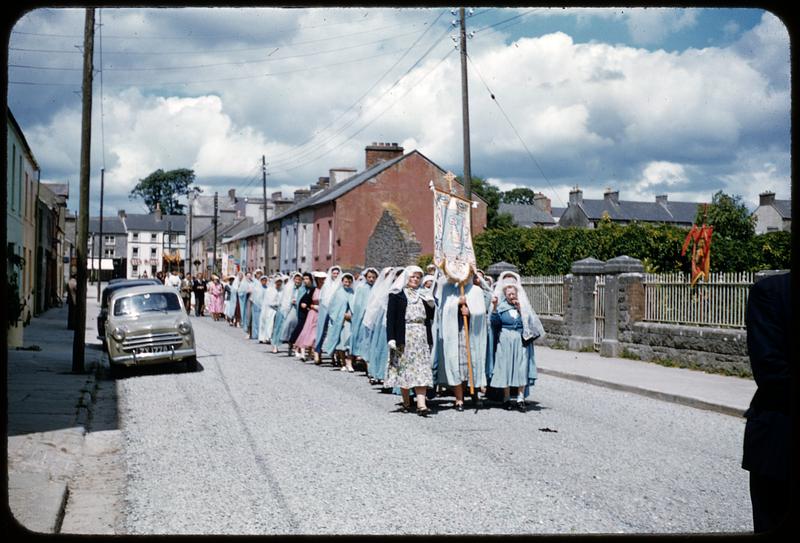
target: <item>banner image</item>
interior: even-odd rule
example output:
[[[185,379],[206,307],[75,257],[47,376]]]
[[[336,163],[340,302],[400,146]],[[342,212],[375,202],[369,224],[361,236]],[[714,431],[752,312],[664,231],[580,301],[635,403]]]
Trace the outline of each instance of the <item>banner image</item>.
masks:
[[[434,249],[433,262],[451,281],[463,284],[468,280],[472,269],[476,264],[472,243],[470,211],[472,206],[471,202],[453,194],[441,191],[432,186],[434,194]]]

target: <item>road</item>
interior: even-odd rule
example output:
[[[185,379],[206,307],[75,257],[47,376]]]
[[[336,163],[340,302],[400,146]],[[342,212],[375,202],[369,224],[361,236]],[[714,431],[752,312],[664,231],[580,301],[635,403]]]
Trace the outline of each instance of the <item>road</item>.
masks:
[[[399,398],[369,385],[363,373],[349,374],[284,355],[267,354],[268,347],[246,339],[241,331],[210,319],[192,317],[198,344],[200,369],[197,373],[144,368],[118,381],[119,415],[127,477],[122,532],[133,534],[485,534],[748,532],[752,530],[747,473],[740,468],[743,419],[543,375],[534,389],[530,411],[525,413],[494,408],[455,412],[451,397],[438,399],[439,411],[428,418],[396,412]]]

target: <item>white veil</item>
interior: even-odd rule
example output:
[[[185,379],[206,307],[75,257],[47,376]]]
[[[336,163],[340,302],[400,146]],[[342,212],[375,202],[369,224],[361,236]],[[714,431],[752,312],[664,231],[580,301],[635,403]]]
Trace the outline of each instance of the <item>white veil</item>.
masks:
[[[532,339],[543,338],[546,334],[539,318],[533,309],[530,303],[522,284],[520,276],[516,272],[506,271],[500,275],[494,287],[494,294],[497,298],[499,303],[505,300],[504,288],[511,285],[516,287],[523,323],[523,339]]]

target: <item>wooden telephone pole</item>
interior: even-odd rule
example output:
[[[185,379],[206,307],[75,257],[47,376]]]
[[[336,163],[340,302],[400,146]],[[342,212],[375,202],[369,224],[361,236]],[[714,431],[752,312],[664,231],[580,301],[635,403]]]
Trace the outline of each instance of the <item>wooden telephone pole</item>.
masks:
[[[267,202],[266,169],[265,156],[262,154],[262,181],[263,201],[264,209],[263,214],[264,218],[263,233],[264,237],[263,242],[264,268],[263,270],[264,274],[268,274],[269,263],[268,246],[268,230],[267,221],[268,217]]]
[[[72,373],[84,373],[87,295],[87,261],[88,239],[88,223],[90,188],[90,159],[93,65],[94,26],[95,18],[94,8],[87,8],[85,16],[84,42],[83,53],[82,112],[79,202],[79,210],[76,225],[77,304],[75,310],[75,328],[73,341]]]

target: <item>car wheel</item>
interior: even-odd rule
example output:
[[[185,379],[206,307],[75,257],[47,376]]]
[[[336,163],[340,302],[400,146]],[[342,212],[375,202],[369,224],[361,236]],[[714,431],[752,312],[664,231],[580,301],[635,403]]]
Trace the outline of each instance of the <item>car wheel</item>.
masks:
[[[185,359],[184,359],[186,366],[187,371],[192,372],[196,372],[198,369],[198,362],[196,357],[192,356]]]

